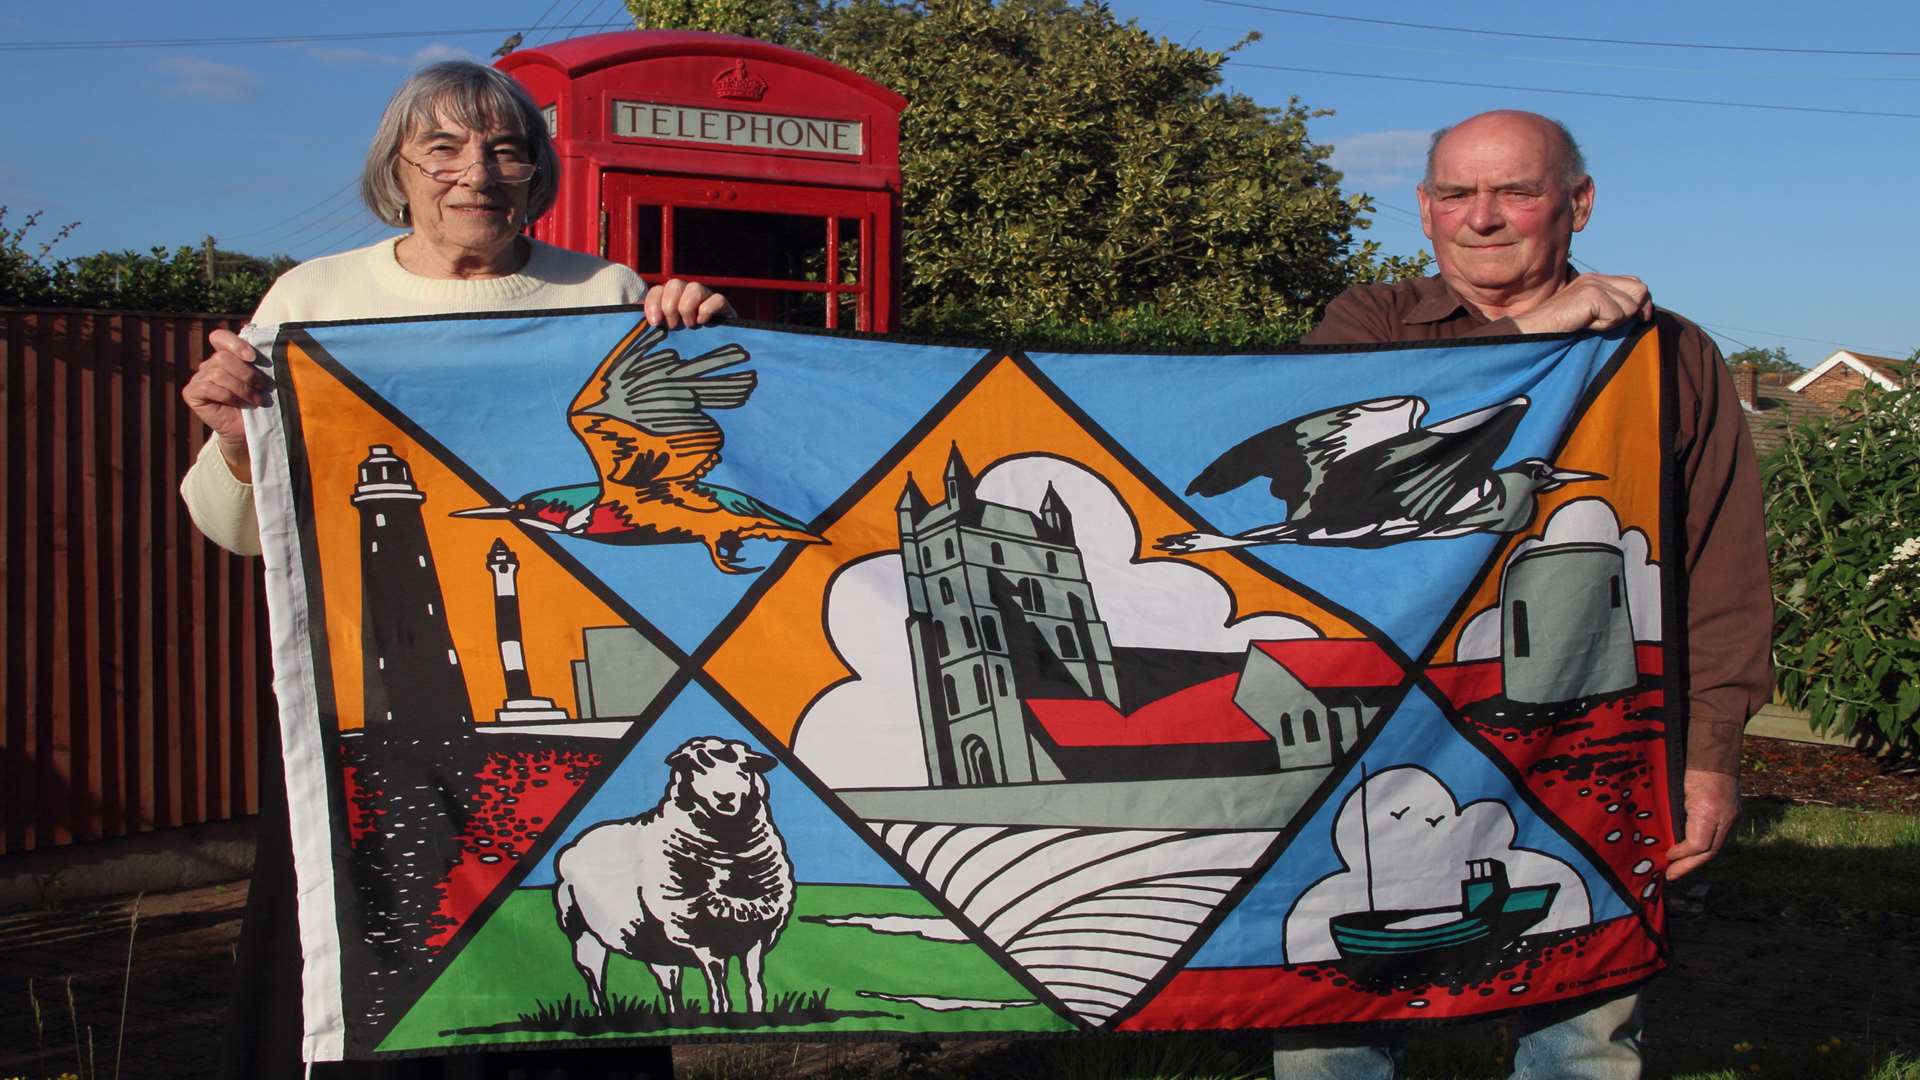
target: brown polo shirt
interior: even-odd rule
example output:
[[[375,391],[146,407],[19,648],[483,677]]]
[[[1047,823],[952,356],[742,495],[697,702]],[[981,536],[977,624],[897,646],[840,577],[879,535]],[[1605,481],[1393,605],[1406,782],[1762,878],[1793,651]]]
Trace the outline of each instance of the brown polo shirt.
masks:
[[[1688,578],[1689,711],[1687,768],[1737,775],[1741,736],[1746,720],[1770,698],[1772,602],[1766,555],[1761,491],[1754,451],[1732,381],[1717,347],[1699,327],[1675,316],[1681,328],[1678,347],[1678,421],[1673,450],[1679,461],[1684,500],[1686,550],[1682,559]],[[1308,344],[1361,344],[1407,341],[1433,341],[1518,334],[1512,319],[1489,320],[1435,276],[1388,285],[1358,285],[1331,302],[1321,323],[1303,341]]]

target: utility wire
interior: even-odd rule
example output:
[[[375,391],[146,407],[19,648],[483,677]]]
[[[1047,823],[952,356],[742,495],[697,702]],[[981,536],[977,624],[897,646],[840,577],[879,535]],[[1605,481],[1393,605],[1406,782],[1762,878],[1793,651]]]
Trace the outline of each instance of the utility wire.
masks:
[[[1791,112],[1883,118],[1920,119],[1920,113],[1835,108],[1657,96],[1460,81],[1256,63],[1231,58],[1228,63],[1245,68],[1424,84],[1637,101]]]
[[[68,51],[77,50],[304,44],[331,42],[410,39],[429,37],[490,35],[517,32],[517,27],[493,27],[432,30],[321,34],[301,34],[157,39],[116,39],[16,42],[0,43],[0,52],[25,51]],[[631,19],[602,23],[598,28],[632,28]]]
[[[1920,57],[1920,51],[1894,51],[1831,49],[1803,47],[1727,45],[1723,44],[1622,39],[1495,30],[1420,23],[1350,15],[1343,15],[1272,6],[1240,0],[1204,0],[1208,3],[1298,17],[1414,29],[1535,40],[1657,48],[1812,55],[1882,57]]]
[[[578,36],[588,27],[594,25],[592,20],[600,17],[602,9],[612,0],[601,0],[594,6],[584,18],[582,22],[570,28],[566,39],[570,40],[574,37]]]
[[[563,28],[567,20],[573,17],[575,13],[579,8],[583,0],[572,0],[565,12],[560,15],[553,24],[544,29],[541,37],[534,40],[534,44],[540,44],[552,37],[555,31]]]
[[[266,238],[289,232],[297,232],[299,228],[287,229],[294,223],[303,219],[323,217],[322,208],[332,206],[354,191],[358,185],[358,180],[350,182],[314,203],[270,224],[230,234],[221,241],[254,237],[262,238],[258,242],[266,242]]]

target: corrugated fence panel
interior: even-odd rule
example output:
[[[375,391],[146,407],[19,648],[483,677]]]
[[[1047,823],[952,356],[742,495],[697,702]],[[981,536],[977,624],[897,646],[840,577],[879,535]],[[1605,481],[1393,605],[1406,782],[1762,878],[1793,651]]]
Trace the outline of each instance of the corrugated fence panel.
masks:
[[[213,328],[236,329],[243,320],[229,317],[0,308],[0,653],[0,802],[5,814],[0,855],[252,814],[257,809],[259,720],[272,707],[264,590],[257,561],[228,555],[198,535],[177,496],[178,484],[207,434],[178,397]]]

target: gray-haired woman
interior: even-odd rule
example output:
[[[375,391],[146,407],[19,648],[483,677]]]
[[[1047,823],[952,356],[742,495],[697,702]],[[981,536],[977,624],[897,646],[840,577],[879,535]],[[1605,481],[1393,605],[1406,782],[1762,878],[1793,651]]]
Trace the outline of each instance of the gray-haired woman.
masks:
[[[388,104],[369,151],[361,182],[362,199],[379,219],[409,231],[365,248],[302,263],[275,282],[253,316],[255,324],[643,303],[648,322],[673,327],[701,325],[733,313],[725,298],[698,284],[674,280],[650,291],[631,269],[534,241],[523,230],[551,206],[558,187],[558,162],[541,114],[520,86],[506,74],[471,62],[446,62],[425,68],[410,78]],[[303,1076],[300,962],[290,837],[274,717],[262,717],[261,811],[255,870],[241,937],[236,993],[220,1075],[253,1078]],[[256,352],[236,335],[218,330],[210,338],[211,352],[182,391],[186,403],[214,432],[182,484],[182,494],[198,527],[213,541],[240,554],[258,554],[260,545],[242,417],[244,410],[265,404],[266,379],[251,365]],[[620,1077],[634,1080],[671,1076],[671,1056],[663,1049],[468,1054],[317,1068],[314,1073],[366,1077]]]

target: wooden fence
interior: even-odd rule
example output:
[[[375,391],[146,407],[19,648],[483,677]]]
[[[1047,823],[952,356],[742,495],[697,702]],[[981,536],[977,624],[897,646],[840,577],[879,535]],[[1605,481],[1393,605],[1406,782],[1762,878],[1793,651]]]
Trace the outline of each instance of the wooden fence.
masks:
[[[0,855],[251,814],[257,809],[258,718],[271,706],[265,599],[258,561],[230,556],[198,536],[178,496],[178,483],[207,434],[178,396],[212,329],[239,326],[239,318],[0,308],[0,518],[0,611],[0,708],[0,794],[5,813]]]

